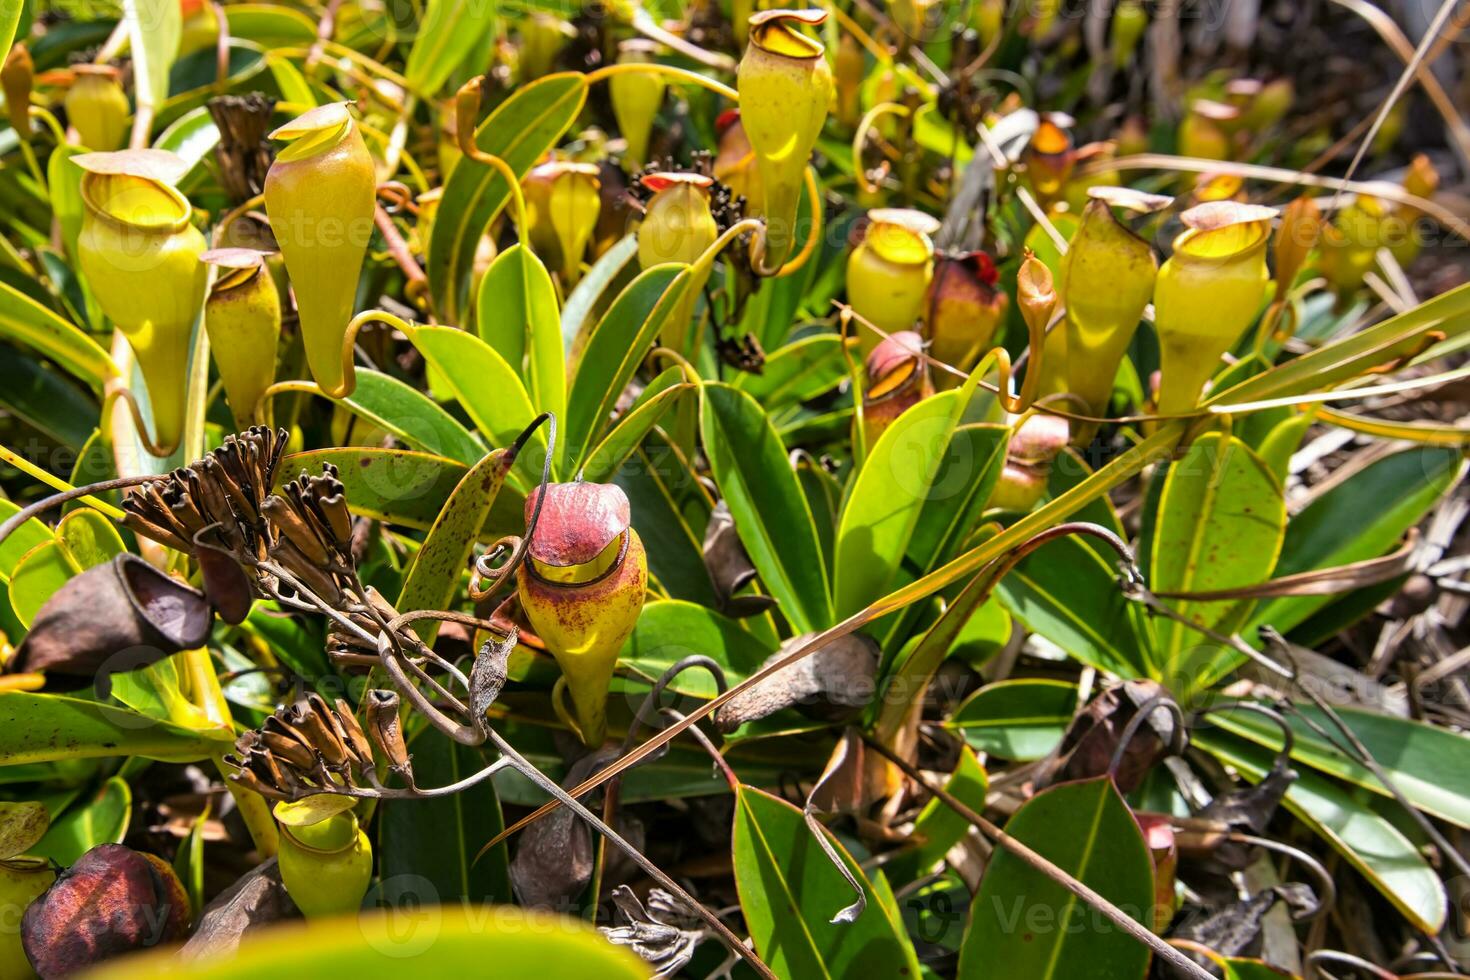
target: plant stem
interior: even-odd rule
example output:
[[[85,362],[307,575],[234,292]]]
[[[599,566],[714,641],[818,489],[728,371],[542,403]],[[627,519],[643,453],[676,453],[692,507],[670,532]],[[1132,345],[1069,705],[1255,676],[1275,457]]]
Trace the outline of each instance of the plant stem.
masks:
[[[262,858],[270,858],[278,852],[279,836],[269,802],[257,793],[228,778],[231,771],[229,766],[224,764],[223,753],[213,756],[216,768],[222,777],[227,790],[235,801],[243,821]]]
[[[29,138],[20,140],[20,149],[27,167],[42,192],[49,199],[49,188],[45,177],[40,168]]]
[[[731,101],[738,103],[739,95],[735,89],[698,73],[670,65],[655,63],[636,62],[613,64],[594,70],[586,75],[586,80],[589,85],[615,75],[628,74],[663,75],[688,83],[703,87]]]
[[[1099,911],[1122,931],[1148,947],[1160,958],[1195,980],[1215,980],[1210,974],[1157,935],[1130,917],[1113,903],[1030,847],[1012,837],[999,827],[969,807],[942,787],[931,782],[926,775],[879,742],[865,739],[868,745],[1002,847],[1051,881],[1061,886]]]
[[[776,980],[776,976],[760,958],[714,914],[586,807],[520,755],[498,732],[489,729],[488,738],[504,756],[510,759],[515,768],[539,787],[570,809],[621,850],[661,886],[679,898],[701,917],[732,951],[742,956],[761,977]]]

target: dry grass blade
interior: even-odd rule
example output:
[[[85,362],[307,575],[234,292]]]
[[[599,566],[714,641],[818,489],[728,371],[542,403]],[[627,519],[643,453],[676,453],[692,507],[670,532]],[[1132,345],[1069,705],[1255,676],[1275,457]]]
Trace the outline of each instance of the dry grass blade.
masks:
[[[1337,594],[1390,580],[1411,570],[1419,539],[1418,531],[1412,528],[1403,545],[1391,554],[1350,564],[1284,576],[1249,587],[1199,592],[1155,592],[1156,597],[1196,601],[1220,601],[1236,599]]]
[[[1345,173],[1345,180],[1353,177],[1387,117],[1415,77],[1429,74],[1422,71],[1426,54],[1444,27],[1450,15],[1456,7],[1457,0],[1443,0],[1432,22],[1411,57],[1407,59],[1405,69],[1396,82],[1361,142]],[[1339,187],[1334,198],[1334,205],[1343,192],[1343,188]],[[1458,122],[1458,116],[1454,116],[1454,121]]]
[[[1424,57],[1424,41],[1418,52],[1390,16],[1366,0],[1332,0],[1363,18],[1410,68],[1405,77],[1418,81],[1446,124],[1463,171],[1470,173],[1470,128],[1463,120],[1453,102],[1430,69],[1439,52],[1457,36],[1469,20],[1470,7],[1462,7],[1457,18],[1444,30],[1432,29],[1426,32],[1426,41],[1433,41],[1428,57]],[[1445,0],[1441,13],[1456,6],[1455,0]],[[1443,26],[1443,19],[1437,14],[1436,23]],[[1364,142],[1371,143],[1371,136]]]
[[[1150,153],[1132,155],[1109,161],[1098,161],[1078,168],[1083,176],[1104,172],[1138,170],[1158,170],[1197,173],[1222,173],[1271,183],[1345,191],[1372,196],[1412,207],[1431,217],[1465,241],[1470,242],[1470,224],[1444,206],[1406,191],[1401,187],[1389,183],[1364,182],[1306,173],[1292,169],[1253,164]]]
[[[1470,428],[1463,423],[1453,424],[1430,422],[1395,422],[1367,417],[1354,413],[1344,412],[1324,407],[1319,410],[1319,416],[1323,421],[1355,432],[1386,439],[1408,440],[1422,445],[1459,446],[1470,445]]]

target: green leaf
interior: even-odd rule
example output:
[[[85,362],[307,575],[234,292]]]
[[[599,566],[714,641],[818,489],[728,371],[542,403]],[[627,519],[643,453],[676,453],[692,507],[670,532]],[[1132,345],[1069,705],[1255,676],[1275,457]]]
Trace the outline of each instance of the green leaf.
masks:
[[[885,873],[895,881],[907,882],[929,872],[970,830],[972,824],[938,797],[929,800],[916,818],[911,837],[918,842],[912,850],[900,853],[885,868]],[[944,785],[947,792],[979,813],[985,809],[989,777],[973,751],[962,747],[956,768]]]
[[[862,869],[828,831],[822,829],[850,874],[859,882],[867,908],[852,923],[832,923],[833,916],[856,899],[853,891],[823,851],[798,809],[775,797],[746,785],[737,790],[732,846],[740,905],[756,950],[778,976],[798,980],[861,976],[878,980],[920,976],[913,949],[890,918]]]
[[[92,798],[74,805],[53,821],[46,835],[31,851],[37,856],[49,858],[63,866],[69,866],[90,849],[101,844],[122,842],[127,833],[131,817],[132,794],[128,782],[120,777],[113,777],[105,782],[99,791]]]
[[[96,427],[99,414],[98,402],[68,377],[29,353],[7,344],[0,344],[0,404],[35,429],[71,449],[80,449]]]
[[[83,570],[108,562],[127,549],[113,522],[96,510],[88,507],[73,511],[65,516],[58,524],[55,532],[66,552],[76,566]]]
[[[638,243],[636,233],[629,233],[600,256],[583,275],[567,297],[560,316],[560,326],[564,350],[575,356],[585,339],[584,334],[594,313],[603,308],[602,300],[613,284],[630,282],[641,269],[637,261]]]
[[[1105,558],[1079,535],[1059,538],[1040,547],[1000,580],[996,593],[1006,608],[1030,630],[1041,635],[1083,663],[1126,678],[1148,676],[1148,635],[1137,605],[1124,597],[1117,584],[1116,562]]]
[[[29,628],[45,602],[80,570],[73,562],[58,540],[41,543],[24,555],[15,567],[10,580],[10,599],[13,610],[22,624]]]
[[[805,453],[792,460],[798,480],[813,516],[824,560],[830,569],[835,558],[835,541],[837,518],[842,496],[842,488],[835,475],[827,470],[821,461]]]
[[[633,405],[620,415],[606,436],[586,455],[579,470],[587,482],[606,482],[628,459],[654,426],[658,424],[679,398],[696,389],[696,384],[681,381],[685,376],[682,367],[670,367],[650,381]]]
[[[316,41],[317,24],[299,10],[281,5],[258,3],[229,4],[223,8],[231,37],[253,41],[266,48],[310,45]]]
[[[184,961],[171,949],[120,958],[93,972],[94,980],[277,980],[284,976],[349,976],[369,980],[412,973],[436,976],[479,976],[491,965],[497,975],[508,977],[595,977],[599,980],[646,980],[649,967],[632,952],[611,945],[586,924],[576,920],[510,906],[485,907],[454,904],[412,907],[250,931],[237,950]]]
[[[142,668],[109,675],[110,695],[129,708],[148,716],[165,720],[186,728],[205,729],[216,727],[217,723],[211,720],[207,714],[187,699],[181,689],[176,657],[167,657]]]
[[[382,883],[382,900],[392,907],[403,907],[412,895],[425,902],[457,903],[511,902],[513,898],[508,868],[508,846],[503,842],[476,861],[480,843],[503,830],[501,808],[492,779],[487,779],[462,792],[430,799],[386,801],[379,810],[378,845]],[[420,786],[435,787],[455,783],[474,774],[488,764],[480,750],[455,743],[426,726],[411,740],[415,777]]]
[[[116,462],[112,456],[111,447],[100,428],[96,428],[81,449],[67,478],[67,483],[75,487],[80,487],[88,484],[116,479]],[[120,508],[123,495],[117,491],[94,494],[94,498]],[[83,500],[73,500],[62,506],[63,513],[91,506]]]
[[[117,374],[108,352],[89,336],[48,309],[3,282],[0,282],[0,335],[37,351],[92,387],[100,389],[105,381]]]
[[[979,518],[1004,470],[1009,432],[1003,425],[975,424],[957,428],[944,452],[942,461],[906,546],[904,559],[889,588],[908,583],[954,557],[976,529]],[[899,646],[906,635],[910,635],[922,610],[912,606],[886,619],[872,633],[886,650]]]
[[[80,182],[84,172],[70,160],[88,151],[83,147],[66,145],[55,148],[47,162],[47,180],[53,214],[61,230],[61,239],[67,256],[76,264],[77,258],[77,241],[82,223],[83,207],[80,192]],[[77,331],[81,340],[66,339],[66,343],[74,344],[86,357],[76,363],[97,365],[84,370],[68,369],[75,375],[96,387],[113,370],[112,363],[106,352],[82,331]],[[62,332],[75,329],[72,325],[62,320]],[[58,362],[67,366],[65,361],[57,357]]]
[[[962,167],[973,157],[974,151],[963,132],[948,121],[938,110],[937,105],[927,104],[920,107],[914,115],[914,139],[919,145],[948,158],[952,158],[956,167]]]
[[[287,59],[272,53],[266,53],[266,63],[285,100],[301,105],[311,107],[318,105],[319,101],[307,80],[298,68]],[[313,27],[313,44],[315,27]]]
[[[357,387],[351,396],[341,400],[342,404],[401,441],[409,448],[446,457],[467,465],[473,465],[485,454],[485,448],[463,425],[426,395],[402,381],[369,369],[359,368],[356,373]]]
[[[127,26],[138,103],[158,109],[169,96],[169,75],[181,42],[183,25],[181,5],[175,0],[123,0],[124,20]]]
[[[880,738],[892,738],[909,724],[917,708],[915,702],[923,699],[944,660],[949,656],[969,657],[978,654],[983,660],[992,654],[1012,633],[1009,616],[991,599],[995,584],[995,572],[984,570],[974,575],[962,589],[944,604],[943,610],[922,633],[903,643],[885,674],[884,693],[876,708],[875,728]],[[999,624],[993,614],[980,616],[976,613],[992,609],[998,612]],[[982,648],[978,651],[971,649],[976,640]]]
[[[396,607],[403,610],[430,609],[450,609],[473,549],[514,460],[507,450],[496,450],[486,456],[464,476],[448,499],[416,555],[400,593]],[[431,642],[437,631],[438,622],[424,621],[414,627],[425,642]]]
[[[481,338],[494,347],[508,363],[526,378],[532,403],[539,411],[553,412],[559,419],[565,414],[566,392],[566,362],[563,347],[556,291],[548,272],[538,256],[517,244],[498,255],[482,279],[477,300],[476,326]]]
[[[50,295],[38,296],[31,292],[31,286],[39,283],[12,283],[27,292],[43,304],[56,308],[53,298],[60,303],[59,311],[64,318],[88,331],[91,324],[100,322],[101,316],[88,294],[85,283],[69,257],[61,250],[48,246],[40,246],[35,249],[36,260],[51,283]],[[21,276],[35,276],[35,270],[28,268],[21,271]],[[63,226],[61,233],[65,236],[66,230]]]
[[[424,14],[418,25],[418,34],[406,60],[405,76],[411,89],[421,97],[435,96],[483,36],[495,33],[497,13],[495,0],[428,0]]]
[[[814,522],[779,436],[761,406],[751,396],[727,385],[712,383],[704,385],[701,418],[704,448],[718,486],[729,507],[739,537],[767,589],[779,601],[781,611],[797,633],[824,629],[834,622],[826,571]]]
[[[0,766],[71,759],[134,755],[161,761],[190,763],[227,748],[233,741],[233,733],[224,727],[201,732],[171,724],[128,710],[59,695],[12,692],[0,694]]]
[[[1391,550],[1441,496],[1461,478],[1466,461],[1457,449],[1415,448],[1380,458],[1315,498],[1290,521],[1275,572],[1278,577],[1379,557]],[[1260,604],[1243,635],[1253,635],[1255,626],[1268,624],[1285,633],[1331,602],[1332,596],[1281,597]]]
[[[1335,382],[1360,375],[1365,371],[1417,352],[1429,331],[1442,331],[1449,340],[1470,329],[1470,285],[1462,285],[1378,324],[1327,344],[1302,356],[1288,360],[1267,371],[1229,388],[1211,392],[1205,404],[1233,405],[1330,389]]]
[[[1211,432],[1196,440],[1181,458],[1171,465],[1159,499],[1150,568],[1150,587],[1156,592],[1210,592],[1254,585],[1269,579],[1280,551],[1286,524],[1285,500],[1281,486],[1265,464],[1240,439]],[[1156,623],[1155,668],[1175,694],[1205,689],[1238,661],[1238,653],[1211,641],[1187,625],[1168,619]],[[1163,600],[1171,608],[1197,625],[1227,633],[1234,632],[1254,604],[1247,600],[1200,602]]]
[[[980,606],[960,631],[949,655],[961,660],[977,670],[986,662],[1005,647],[1011,638],[1013,631],[1012,617],[1000,602],[992,597]]]
[[[745,372],[737,374],[731,383],[758,400],[769,411],[785,405],[803,402],[816,398],[837,386],[847,374],[847,365],[842,353],[842,339],[836,334],[822,333],[806,337],[778,349],[768,356],[759,374]]]
[[[39,802],[0,802],[0,861],[26,854],[46,833],[50,820],[46,807]]]
[[[1114,980],[1143,979],[1149,966],[1149,949],[1105,919],[1060,884],[1055,883],[1006,850],[997,847],[971,908],[971,917],[960,956],[958,980],[998,977],[1024,977],[1028,980],[1061,980],[1083,974]],[[1120,907],[1145,923],[1154,903],[1153,863],[1136,821],[1108,776],[1058,785],[1033,796],[1009,821],[1005,831]]]
[[[686,265],[658,265],[642,273],[618,295],[589,337],[579,358],[568,401],[565,431],[560,457],[566,470],[572,472],[586,457],[610,422],[614,407],[668,316],[673,312],[689,283]]]
[[[620,664],[653,681],[676,662],[696,654],[707,656],[724,668],[727,681],[733,685],[755,671],[771,651],[736,622],[702,606],[680,600],[662,600],[647,603],[620,655]],[[717,692],[713,678],[704,669],[692,668],[680,673],[670,685],[671,690],[697,697],[712,698]]]
[[[154,141],[154,148],[171,151],[184,160],[191,172],[210,156],[220,140],[219,131],[207,107],[201,106],[186,113],[171,123]],[[181,178],[180,184],[186,183],[190,178]]]
[[[841,515],[836,539],[835,580],[835,612],[844,619],[893,589],[894,580],[926,504],[936,490],[935,481],[944,462],[956,428],[974,388],[969,385],[928,398],[904,412],[879,438],[857,475]]]
[[[420,326],[412,328],[409,339],[449,387],[478,429],[494,447],[508,446],[532,420],[536,414],[517,372],[495,349],[476,336],[451,327]]]
[[[905,554],[905,567],[923,574],[954,556],[975,530],[980,516],[1003,471],[1007,453],[1009,431],[1002,425],[979,423],[958,427],[944,450],[942,461],[925,498]]]
[[[54,540],[54,535],[51,529],[36,518],[31,518],[22,524],[6,539],[0,543],[0,577],[9,578],[13,573],[14,568],[25,554],[39,545]],[[18,513],[21,507],[10,500],[0,499],[0,521],[6,520]]]
[[[1435,935],[1445,922],[1447,898],[1441,880],[1416,847],[1395,826],[1338,783],[1305,771],[1293,782],[1284,799],[1285,806],[1314,832],[1321,836],[1418,928]],[[1231,735],[1198,730],[1191,741],[1255,782],[1263,778],[1271,766],[1270,754]]]
[[[702,540],[713,506],[686,460],[654,431],[624,466],[607,475],[629,495],[633,526],[645,544],[650,572],[671,598],[685,599],[708,607],[718,603],[702,553]]]
[[[1093,475],[1093,471],[1077,452],[1069,447],[1062,452],[1054,462],[1048,479],[1046,500],[1050,501],[1061,497]],[[1109,498],[1103,495],[1090,500],[1070,515],[1071,520],[1097,524],[1112,531],[1120,537],[1128,537]],[[1083,537],[1083,541],[1094,550],[1107,557],[1116,555],[1111,548],[1093,537]],[[1140,560],[1147,561],[1146,555],[1140,555]]]
[[[205,905],[204,876],[205,866],[203,833],[211,814],[211,803],[206,800],[203,810],[196,818],[187,835],[175,854],[173,867],[189,897],[192,914],[197,916]]]
[[[961,704],[946,723],[946,727],[957,730],[972,749],[1010,760],[1031,761],[1043,758],[1057,746],[1076,712],[1078,691],[1075,684],[1056,680],[1024,678],[1003,680],[982,687]]]
[[[466,158],[456,167],[446,184],[431,233],[426,271],[434,304],[444,322],[457,323],[467,311],[474,255],[479,242],[509,198],[509,188],[497,169]],[[579,72],[548,75],[518,89],[475,130],[476,146],[503,159],[521,178],[549,151],[578,117],[587,95],[585,76]]]
[[[285,457],[277,475],[278,485],[294,479],[300,471],[319,472],[323,463],[337,465],[352,512],[390,523],[426,530],[432,525],[443,503],[468,470],[467,465],[436,455],[411,451],[347,447],[290,454]]]
[[[0,0],[0,43],[0,51],[9,52],[14,41],[21,16],[25,6],[24,0]]]
[[[780,413],[774,421],[783,440],[793,445],[806,445],[840,442],[848,438],[852,430],[855,412],[851,404],[843,404],[839,400],[835,408],[819,410],[802,407],[794,411],[789,409]]]
[[[1312,414],[1303,412],[1292,415],[1280,421],[1270,429],[1260,443],[1259,454],[1279,482],[1284,486],[1289,475],[1290,460],[1301,445],[1303,439],[1314,420]]]
[[[1470,737],[1439,726],[1365,710],[1344,707],[1333,708],[1412,804],[1425,812],[1470,830]],[[1292,759],[1390,799],[1392,793],[1366,768],[1329,743],[1293,712],[1289,717],[1295,736]],[[1279,752],[1282,740],[1279,727],[1251,712],[1220,711],[1210,714],[1210,721],[1257,744]],[[1312,705],[1296,705],[1297,710],[1330,733],[1337,735],[1336,726]]]

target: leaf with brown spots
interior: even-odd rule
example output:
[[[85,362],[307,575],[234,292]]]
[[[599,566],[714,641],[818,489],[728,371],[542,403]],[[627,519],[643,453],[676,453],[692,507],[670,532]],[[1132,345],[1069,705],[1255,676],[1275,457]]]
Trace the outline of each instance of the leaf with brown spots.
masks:
[[[1160,495],[1151,557],[1150,584],[1158,593],[1207,592],[1253,586],[1270,578],[1280,552],[1287,522],[1283,490],[1267,465],[1240,439],[1213,432],[1200,438],[1171,466]],[[1155,660],[1165,684],[1182,697],[1187,689],[1207,686],[1234,662],[1235,653],[1210,643],[1183,623],[1162,621],[1157,624]],[[1227,632],[1237,629],[1253,607],[1252,601],[1169,601],[1179,614],[1202,626]]]
[[[488,454],[463,476],[439,514],[417,554],[399,596],[397,608],[405,610],[450,608],[471,553],[516,457],[511,450],[501,449]],[[437,622],[427,621],[414,626],[422,638],[429,642],[437,631]]]

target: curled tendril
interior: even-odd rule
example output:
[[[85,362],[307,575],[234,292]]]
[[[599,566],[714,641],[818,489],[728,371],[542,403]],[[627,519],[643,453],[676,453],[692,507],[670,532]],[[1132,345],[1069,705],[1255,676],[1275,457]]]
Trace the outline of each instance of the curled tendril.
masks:
[[[1184,750],[1186,742],[1185,720],[1182,710],[1168,695],[1160,693],[1151,697],[1138,707],[1121,732],[1107,770],[1109,776],[1115,777],[1131,742],[1141,727],[1157,712],[1162,710],[1171,715],[1175,723],[1169,747],[1170,755],[1178,755]]]
[[[555,453],[557,433],[556,419],[552,413],[542,413],[519,435],[512,447],[512,452],[517,453],[544,422],[547,427],[547,449],[534,506],[524,537],[506,536],[499,539],[483,554],[476,559],[468,589],[471,599],[478,602],[492,595],[510,578],[523,560],[536,531],[546,494],[545,489],[550,481],[552,460]],[[494,563],[508,551],[510,557],[499,564]]]

